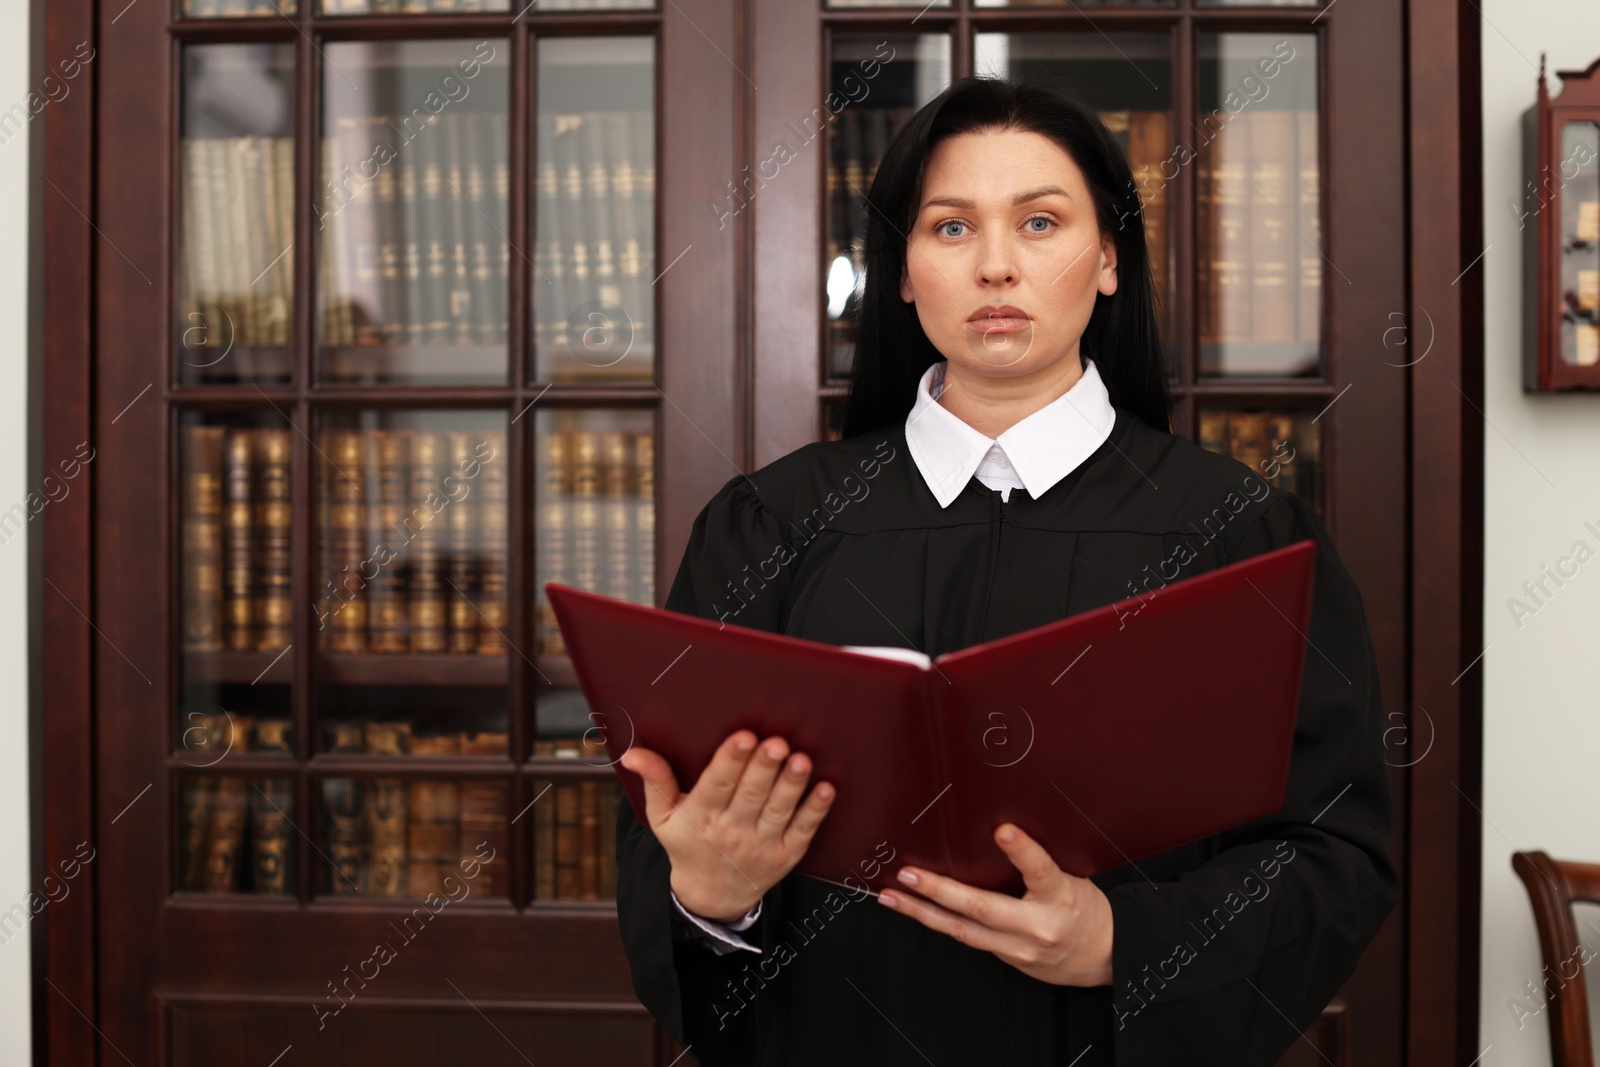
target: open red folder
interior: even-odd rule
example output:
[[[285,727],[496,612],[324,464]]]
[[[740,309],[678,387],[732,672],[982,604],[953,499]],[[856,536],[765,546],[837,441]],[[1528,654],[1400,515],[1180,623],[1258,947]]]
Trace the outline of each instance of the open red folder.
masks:
[[[623,602],[550,582],[545,586],[589,707],[638,820],[646,824],[643,779],[615,763],[630,746],[645,746],[666,758],[687,793],[727,735],[746,727],[762,739],[779,734],[814,762],[810,785],[825,779],[838,789],[832,808],[796,871],[862,890],[888,876],[878,865],[892,848],[895,867],[913,863],[985,889],[1020,892],[1023,879],[992,838],[995,827],[1010,820],[1038,840],[1062,869],[1085,878],[1279,811],[1286,790],[1307,636],[1317,546],[1308,539],[1040,627],[929,659],[916,650],[835,646]]]

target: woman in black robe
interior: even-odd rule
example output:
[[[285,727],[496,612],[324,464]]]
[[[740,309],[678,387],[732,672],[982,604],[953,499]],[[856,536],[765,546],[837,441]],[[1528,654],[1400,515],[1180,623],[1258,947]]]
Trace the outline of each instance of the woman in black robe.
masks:
[[[868,196],[865,292],[843,441],[809,444],[751,474],[731,477],[699,514],[665,606],[671,610],[835,644],[911,646],[932,657],[1099,607],[1307,538],[1318,548],[1307,652],[1285,804],[1275,815],[1086,879],[1063,872],[1021,828],[996,827],[996,843],[1026,876],[1023,898],[980,891],[926,870],[914,888],[902,880],[889,842],[861,865],[875,892],[856,893],[791,871],[822,818],[851,819],[851,798],[809,778],[809,761],[776,740],[771,756],[725,743],[693,789],[681,788],[660,756],[637,748],[621,764],[647,781],[648,827],[620,808],[618,920],[640,1002],[707,1067],[722,1065],[1272,1065],[1336,993],[1399,898],[1399,877],[1385,850],[1391,818],[1379,679],[1361,597],[1322,524],[1301,496],[1268,483],[1295,459],[1286,441],[1257,470],[1170,434],[1166,376],[1138,198],[1126,158],[1092,109],[1053,86],[963,78],[919,111],[889,146]],[[766,799],[780,816],[762,846],[750,818]],[[737,699],[706,679],[706,700]]]

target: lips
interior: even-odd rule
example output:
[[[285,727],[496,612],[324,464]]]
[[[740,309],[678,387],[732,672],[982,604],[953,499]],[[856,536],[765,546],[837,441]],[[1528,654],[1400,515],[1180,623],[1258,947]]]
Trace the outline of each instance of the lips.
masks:
[[[991,305],[980,309],[968,319],[969,325],[983,333],[1008,332],[1020,331],[1031,326],[1031,319],[1025,312],[1011,305]]]

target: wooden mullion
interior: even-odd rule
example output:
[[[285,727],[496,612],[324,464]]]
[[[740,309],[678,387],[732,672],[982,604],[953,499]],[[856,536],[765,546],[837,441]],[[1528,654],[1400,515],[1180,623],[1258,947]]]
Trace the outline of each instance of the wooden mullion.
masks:
[[[1166,191],[1169,237],[1173,247],[1173,260],[1166,275],[1169,282],[1170,314],[1165,327],[1170,330],[1169,342],[1176,357],[1179,385],[1188,386],[1198,381],[1198,337],[1197,333],[1198,293],[1196,258],[1199,247],[1194,160],[1182,167]],[[1177,131],[1190,129],[1196,109],[1198,96],[1196,39],[1193,21],[1185,14],[1173,27],[1170,47],[1173,59],[1172,110],[1174,141],[1180,136]],[[1196,413],[1191,403],[1187,411],[1192,432],[1197,432]]]

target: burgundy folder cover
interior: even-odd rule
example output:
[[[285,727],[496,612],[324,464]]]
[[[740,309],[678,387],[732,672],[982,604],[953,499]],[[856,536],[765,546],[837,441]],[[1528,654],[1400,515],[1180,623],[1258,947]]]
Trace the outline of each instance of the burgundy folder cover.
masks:
[[[926,666],[616,600],[550,582],[545,586],[589,707],[638,820],[646,824],[642,778],[615,763],[632,744],[661,753],[687,793],[729,733],[748,727],[761,739],[778,734],[815,762],[810,783],[827,780],[838,789],[833,806],[796,871],[855,888],[876,888],[880,843],[894,849],[895,865],[916,864],[982,888],[1017,893],[1023,880],[991,837],[999,823],[1011,820],[1040,842],[1063,870],[1087,877],[1272,814],[1281,808],[1287,783],[1310,614],[1316,545],[1308,539],[1037,628],[939,656]]]

